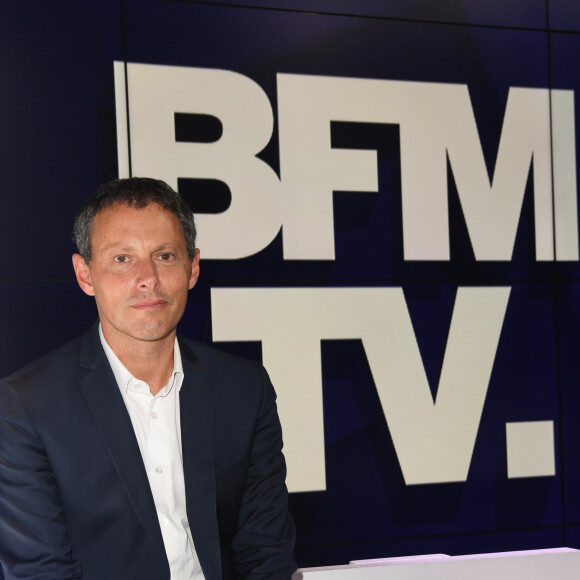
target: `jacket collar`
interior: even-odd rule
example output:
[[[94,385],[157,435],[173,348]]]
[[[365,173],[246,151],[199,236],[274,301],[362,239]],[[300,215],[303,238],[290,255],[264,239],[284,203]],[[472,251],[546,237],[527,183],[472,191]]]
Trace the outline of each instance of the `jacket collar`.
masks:
[[[184,468],[188,518],[195,546],[206,580],[222,578],[220,540],[217,519],[215,463],[214,456],[214,405],[211,374],[204,364],[196,355],[191,347],[191,343],[179,338],[184,374],[180,397],[183,464]]]
[[[80,366],[89,370],[78,383],[80,389],[101,433],[111,459],[127,492],[128,500],[133,507],[151,540],[165,555],[163,540],[153,499],[141,454],[129,415],[113,373],[99,339],[97,321],[81,339]]]

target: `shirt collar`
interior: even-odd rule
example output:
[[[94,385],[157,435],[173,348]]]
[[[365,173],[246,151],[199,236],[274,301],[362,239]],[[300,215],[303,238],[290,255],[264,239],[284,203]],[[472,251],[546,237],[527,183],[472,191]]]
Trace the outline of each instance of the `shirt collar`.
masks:
[[[138,380],[131,373],[123,364],[109,345],[106,340],[103,333],[101,324],[99,322],[99,335],[101,343],[114,374],[114,375],[124,400],[130,383]],[[173,370],[167,384],[159,393],[166,394],[172,389],[173,385],[177,385],[177,390],[180,391],[182,384],[184,375],[180,350],[178,341],[176,336],[174,344],[174,365]]]

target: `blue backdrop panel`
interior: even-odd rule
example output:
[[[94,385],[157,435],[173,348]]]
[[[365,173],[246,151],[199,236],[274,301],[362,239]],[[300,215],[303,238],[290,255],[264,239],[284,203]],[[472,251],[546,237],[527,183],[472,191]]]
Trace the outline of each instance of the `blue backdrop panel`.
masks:
[[[0,151],[3,169],[0,180],[2,195],[0,218],[0,246],[18,251],[18,259],[2,259],[2,278],[57,279],[71,277],[70,256],[73,245],[70,241],[71,222],[78,205],[102,182],[117,175],[112,60],[122,58],[122,44],[120,0],[108,0],[97,4],[85,2],[3,2],[0,8],[0,65],[4,80],[2,84],[2,130],[0,134]]]
[[[560,365],[560,376],[563,414],[562,419],[562,435],[564,459],[564,478],[566,497],[566,516],[568,524],[580,524],[580,498],[577,491],[580,485],[580,459],[578,451],[580,447],[580,423],[578,419],[580,410],[580,390],[579,386],[580,368],[580,282],[560,282],[558,297],[558,334]],[[580,543],[577,540],[575,546],[580,547]]]
[[[550,0],[548,3],[550,29],[555,30],[562,30],[580,32],[580,5],[576,2],[565,0]]]
[[[576,167],[580,167],[580,126],[578,122],[580,107],[580,79],[578,72],[580,65],[580,36],[576,34],[552,32],[550,36],[550,52],[551,56],[550,64],[552,88],[574,91],[574,104],[576,120],[575,126],[576,144]],[[580,277],[580,262],[559,262],[557,266],[558,275],[565,279]],[[570,11],[577,10],[577,3],[562,3],[562,8],[568,7]],[[571,17],[569,22],[573,25],[575,20]],[[580,25],[580,11],[577,20]],[[577,209],[580,213],[580,203]]]
[[[0,319],[2,323],[2,331],[0,335],[0,376],[5,377],[25,364],[83,333],[98,318],[93,299],[83,293],[76,282],[71,280],[54,281],[42,280],[22,280],[16,281],[0,280]]]
[[[485,3],[474,0],[456,0],[452,2],[439,3],[422,0],[359,0],[355,3],[348,0],[247,0],[244,5],[264,8],[361,16],[382,17],[398,19],[453,23],[534,28],[546,27],[546,9],[544,0],[512,0],[508,3],[498,0],[491,0]],[[222,0],[214,3],[240,5],[236,0]]]
[[[576,549],[580,549],[580,526],[571,525],[567,527],[566,533],[566,537],[567,545],[571,547]]]

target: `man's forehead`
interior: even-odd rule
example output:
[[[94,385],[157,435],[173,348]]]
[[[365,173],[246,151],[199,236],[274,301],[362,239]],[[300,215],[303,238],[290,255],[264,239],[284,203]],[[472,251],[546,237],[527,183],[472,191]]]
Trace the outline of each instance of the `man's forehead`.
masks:
[[[124,203],[115,203],[103,209],[96,214],[92,227],[91,236],[93,243],[106,241],[121,240],[127,236],[136,238],[146,235],[152,235],[157,232],[161,232],[173,239],[176,235],[185,242],[185,237],[178,218],[173,212],[155,203],[142,207],[137,207]]]
[[[168,220],[177,224],[180,228],[179,218],[170,210],[154,202],[148,204],[142,207],[127,203],[121,202],[116,202],[97,211],[93,222],[93,226],[97,223],[102,223],[111,220],[120,219],[124,224],[126,220],[138,222],[141,221],[161,220],[166,221]]]

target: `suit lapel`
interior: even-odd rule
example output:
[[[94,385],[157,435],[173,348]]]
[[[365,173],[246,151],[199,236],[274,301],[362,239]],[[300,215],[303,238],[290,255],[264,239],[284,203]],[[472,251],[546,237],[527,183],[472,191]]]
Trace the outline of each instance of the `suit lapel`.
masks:
[[[110,366],[100,343],[97,324],[85,335],[81,348],[81,366],[91,370],[79,382],[79,387],[103,437],[112,461],[126,490],[128,497],[144,527],[154,544],[162,549],[164,545],[152,494],[138,444],[129,415]]]
[[[180,347],[184,372],[184,379],[180,393],[182,444],[188,518],[197,553],[207,580],[221,578],[221,561],[219,532],[217,522],[216,490],[214,450],[214,407],[211,388],[211,379],[200,362],[184,341],[180,340]]]

